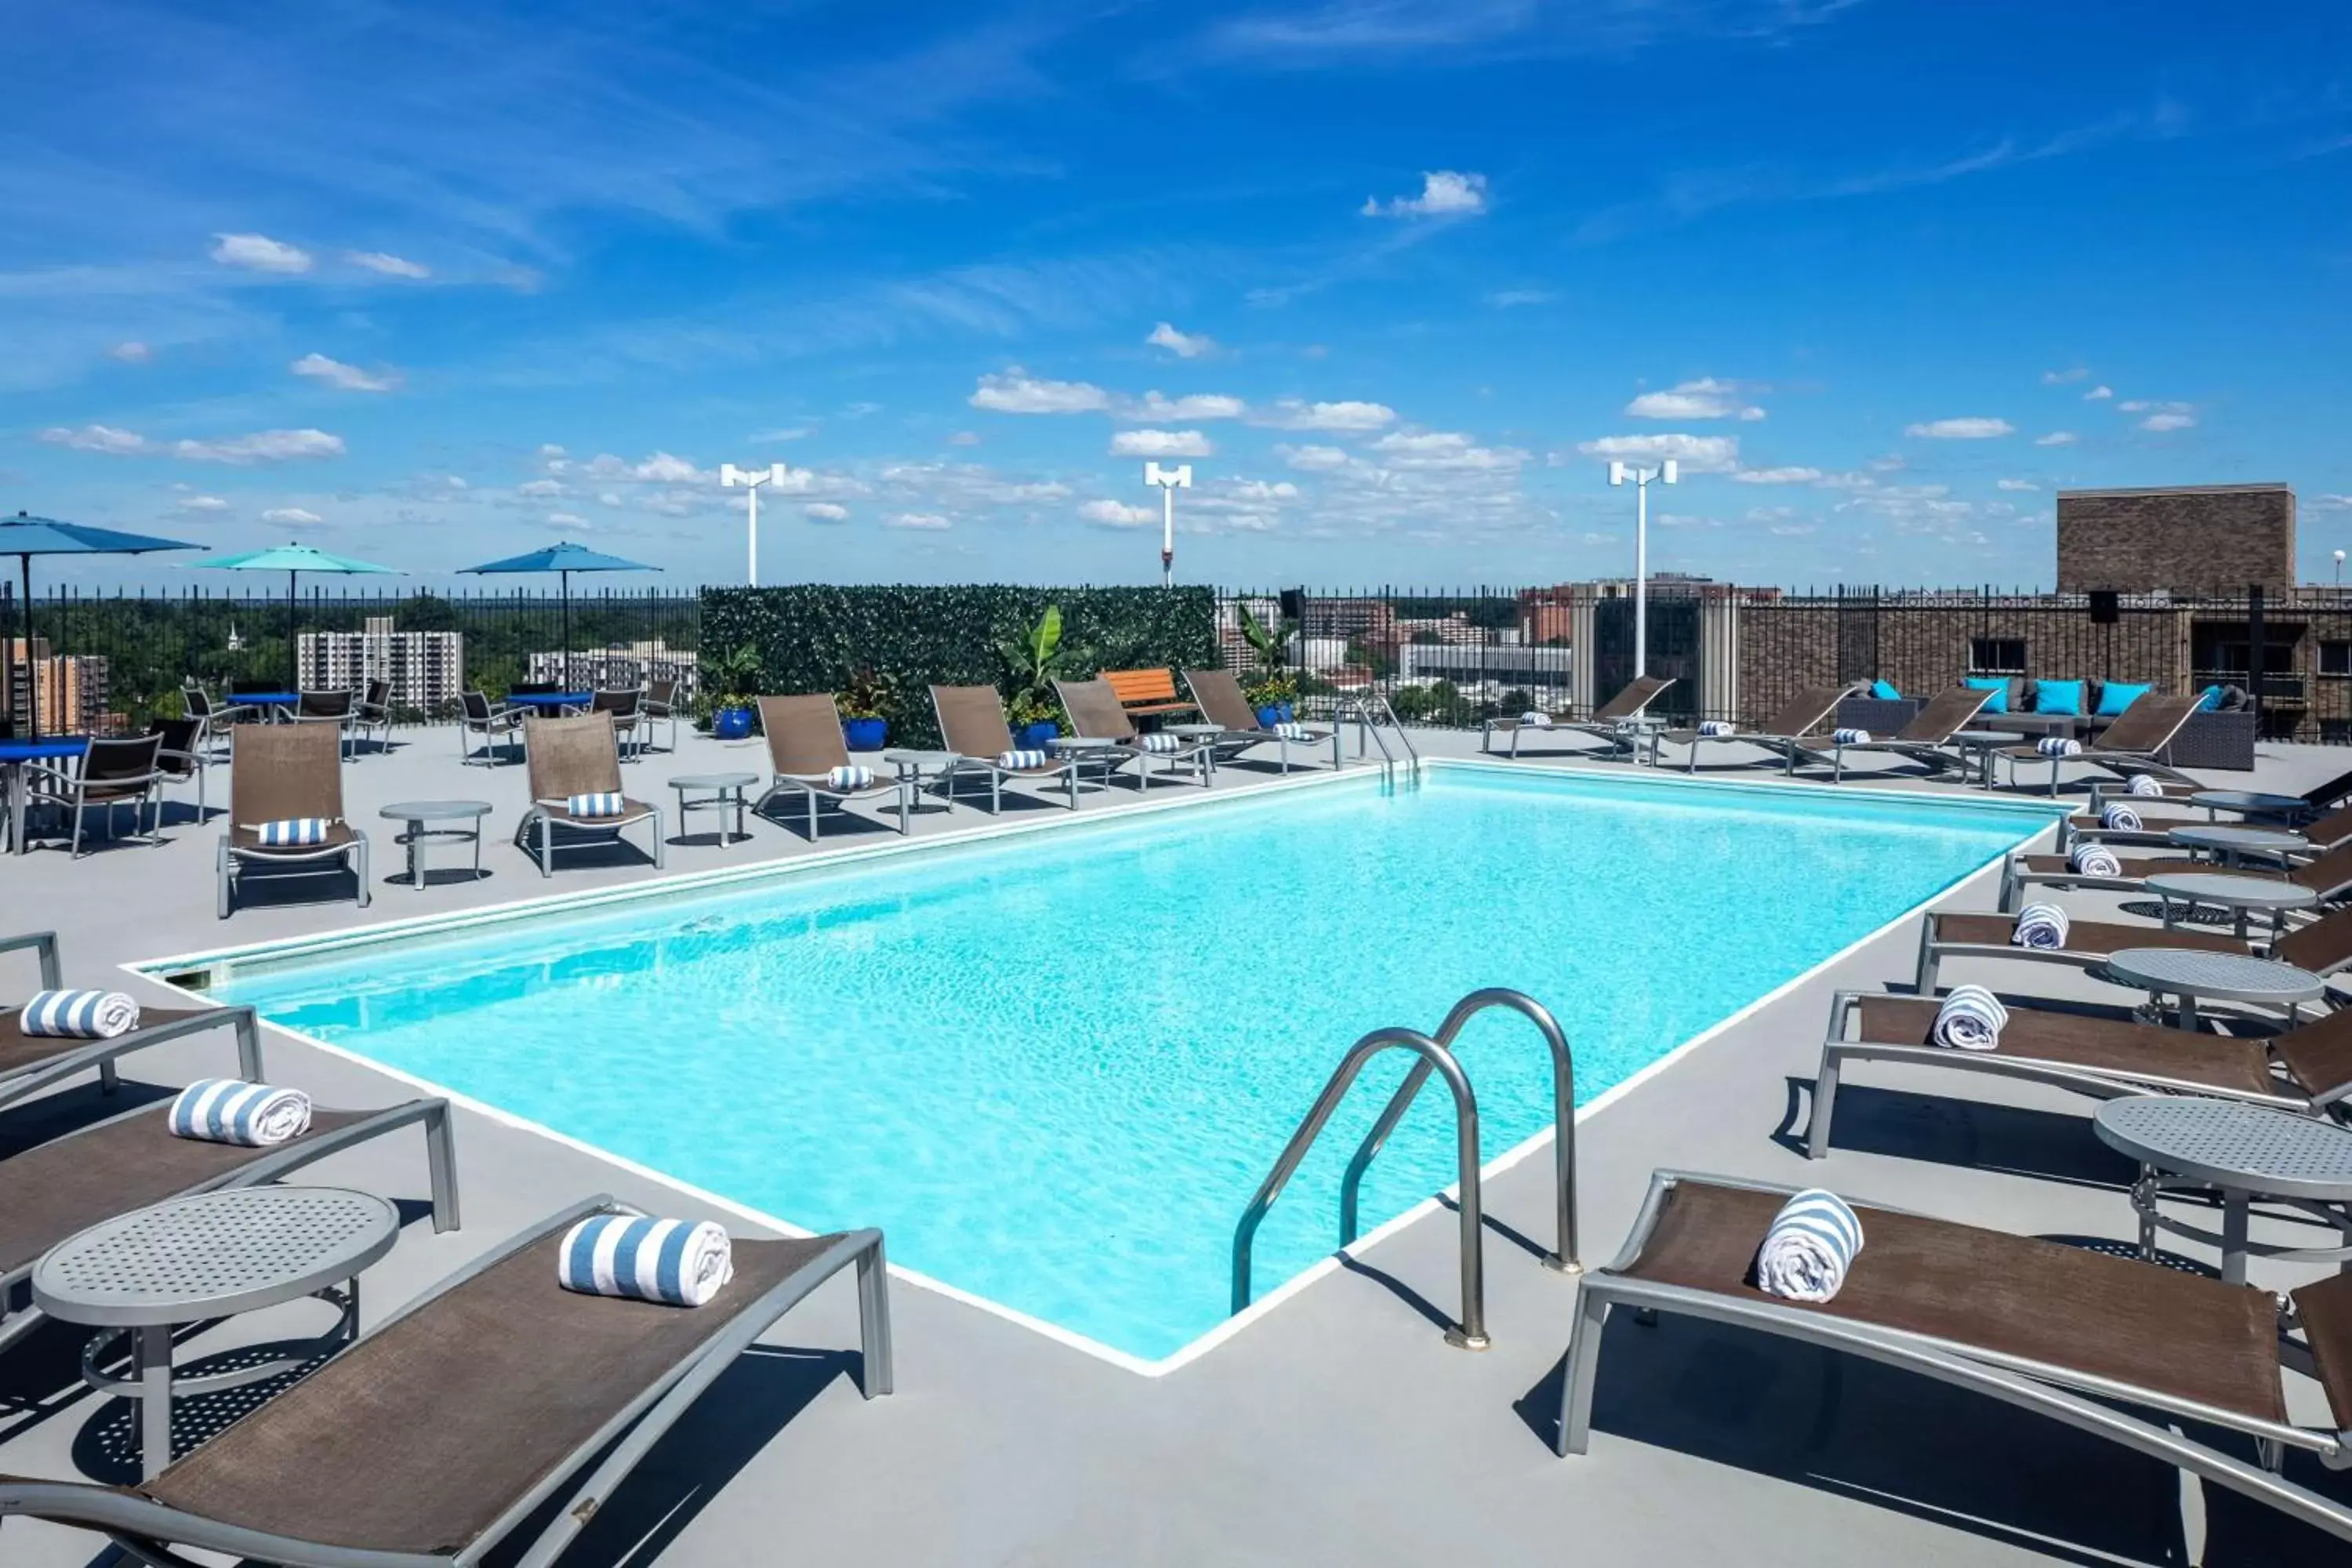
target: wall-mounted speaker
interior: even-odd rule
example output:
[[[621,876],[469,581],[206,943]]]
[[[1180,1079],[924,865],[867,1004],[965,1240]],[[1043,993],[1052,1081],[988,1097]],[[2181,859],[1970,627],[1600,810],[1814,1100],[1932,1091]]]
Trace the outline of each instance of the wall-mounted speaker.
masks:
[[[2119,619],[2119,592],[2116,590],[2091,590],[2088,595],[2090,622],[2098,625],[2116,625]]]

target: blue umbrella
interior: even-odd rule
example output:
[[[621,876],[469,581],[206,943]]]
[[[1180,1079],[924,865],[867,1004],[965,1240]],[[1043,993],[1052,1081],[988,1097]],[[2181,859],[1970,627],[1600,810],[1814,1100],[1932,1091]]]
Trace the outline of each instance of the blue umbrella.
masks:
[[[303,572],[345,574],[400,574],[396,569],[333,554],[306,544],[291,543],[240,552],[196,564],[210,569],[288,572],[289,589],[289,679],[293,685],[299,686],[298,640],[295,628],[298,618],[297,574]]]
[[[0,520],[0,554],[16,554],[20,561],[20,578],[23,595],[23,648],[27,687],[29,727],[32,739],[39,736],[37,685],[33,668],[32,613],[30,588],[30,558],[37,554],[100,553],[132,553],[206,548],[165,539],[32,517],[20,510],[14,519]]]
[[[569,576],[572,572],[657,571],[662,569],[597,552],[565,541],[540,550],[466,569],[460,574],[476,574],[553,572],[560,574],[562,603],[562,644],[564,654],[564,682],[568,689],[572,681],[569,605]]]

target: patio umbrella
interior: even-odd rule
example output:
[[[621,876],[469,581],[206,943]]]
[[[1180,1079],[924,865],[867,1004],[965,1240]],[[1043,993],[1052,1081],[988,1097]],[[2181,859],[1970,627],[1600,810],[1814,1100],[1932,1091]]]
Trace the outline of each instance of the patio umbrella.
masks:
[[[396,569],[338,556],[309,545],[290,542],[286,545],[242,552],[195,564],[205,569],[287,572],[289,580],[289,688],[299,688],[294,626],[299,613],[296,594],[296,579],[299,573],[350,574],[399,574]]]
[[[562,646],[564,656],[563,683],[568,689],[572,683],[569,604],[569,576],[572,572],[657,571],[662,569],[596,552],[574,543],[563,542],[530,552],[462,570],[462,574],[556,572],[560,576],[562,605]]]
[[[29,731],[33,739],[39,735],[37,683],[33,667],[32,611],[30,590],[30,560],[35,554],[131,553],[206,548],[160,538],[64,522],[18,512],[13,519],[0,520],[0,553],[18,556],[22,595],[22,645],[27,685]]]

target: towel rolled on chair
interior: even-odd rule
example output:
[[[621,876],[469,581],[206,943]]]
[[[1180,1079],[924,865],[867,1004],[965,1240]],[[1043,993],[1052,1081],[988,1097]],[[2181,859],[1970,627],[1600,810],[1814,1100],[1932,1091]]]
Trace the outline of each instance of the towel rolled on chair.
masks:
[[[2138,832],[2143,830],[2143,823],[2137,811],[2127,805],[2112,802],[2104,807],[2101,814],[2102,826],[2107,829],[2116,831]]]
[[[2158,798],[2163,795],[2162,784],[2150,774],[2137,773],[2132,776],[2126,786],[2126,793],[2136,797],[2147,798]]]
[[[24,1036],[73,1038],[114,1038],[139,1026],[140,1005],[125,994],[93,990],[52,990],[36,993],[18,1013],[18,1026]]]
[[[1990,991],[1980,985],[1971,984],[1957,986],[1943,999],[1930,1037],[1939,1046],[1960,1050],[1983,1051],[1997,1049],[2000,1035],[2009,1017],[2006,1008]]]
[[[265,847],[299,847],[323,845],[328,836],[330,825],[325,818],[300,818],[271,821],[258,825],[256,830],[260,844]]]
[[[2069,737],[2049,736],[2037,741],[2035,750],[2042,756],[2055,759],[2078,755],[2084,750],[2080,742]]]
[[[604,818],[620,816],[625,809],[624,795],[616,791],[572,795],[566,801],[567,813],[574,818]]]
[[[705,1306],[732,1277],[731,1246],[725,1229],[714,1223],[605,1214],[583,1219],[568,1231],[558,1251],[558,1282],[565,1290],[691,1308]]]
[[[827,772],[824,781],[827,788],[839,792],[848,792],[868,788],[874,781],[873,770],[866,766],[851,764],[833,767]]]
[[[1757,1287],[1768,1294],[1789,1300],[1815,1303],[1830,1300],[1839,1292],[1864,1242],[1863,1227],[1851,1206],[1836,1194],[1823,1189],[1809,1189],[1794,1194],[1777,1214],[1758,1251],[1754,1266]]]
[[[1270,732],[1280,739],[1297,741],[1304,741],[1310,738],[1310,732],[1306,725],[1291,721],[1280,721],[1271,727]],[[1549,727],[1548,720],[1546,725],[1538,727]]]
[[[1869,744],[1872,739],[1871,732],[1865,729],[1853,728],[1838,728],[1832,734],[1833,743],[1840,746]]]
[[[2056,951],[2064,949],[2070,932],[2070,921],[2065,912],[2053,904],[2039,902],[2026,906],[2017,916],[2011,938],[2012,944],[2039,951]]]
[[[1181,751],[1187,742],[1182,736],[1156,731],[1144,734],[1139,737],[1142,748],[1147,753],[1166,754]]]
[[[2076,844],[2070,855],[2070,864],[2076,874],[2087,877],[2115,879],[2122,876],[2120,860],[2105,845],[2092,840]]]
[[[300,1090],[234,1079],[202,1079],[190,1083],[173,1102],[167,1118],[168,1130],[176,1137],[252,1147],[272,1147],[300,1136],[310,1125],[312,1108],[309,1097]]]
[[[1702,737],[1712,738],[1728,737],[1737,733],[1737,725],[1731,721],[1704,721],[1697,725],[1696,733]]]
[[[1045,766],[1050,759],[1047,751],[1033,749],[1014,749],[1001,752],[996,759],[996,766],[1006,771],[1023,771]]]
[[[1538,710],[1526,710],[1520,717],[1518,722],[1524,727],[1541,729],[1548,729],[1553,727],[1553,720],[1549,713]]]

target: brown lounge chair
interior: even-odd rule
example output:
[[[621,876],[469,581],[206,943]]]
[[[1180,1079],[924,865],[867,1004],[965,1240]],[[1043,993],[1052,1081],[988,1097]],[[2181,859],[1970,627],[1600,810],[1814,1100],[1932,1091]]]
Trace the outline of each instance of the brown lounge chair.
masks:
[[[424,1127],[435,1231],[459,1227],[458,1189],[447,1100],[421,1098],[375,1111],[314,1108],[310,1129],[299,1138],[266,1148],[178,1137],[168,1130],[169,1102],[145,1105],[0,1160],[0,1347],[7,1346],[44,1318],[36,1308],[6,1309],[41,1256],[55,1245],[99,1222],[170,1199],[208,1191],[268,1184],[352,1146],[415,1124]],[[243,1077],[259,1079],[257,1057]]]
[[[2027,948],[2013,943],[2016,915],[1935,910],[1925,916],[1914,989],[1918,995],[1936,995],[1941,963],[1950,958],[2005,959],[2061,964],[2085,969],[2098,965],[2115,952],[2134,948],[2166,948],[2242,954],[2250,952],[2248,943],[2218,931],[2076,920],[2070,921],[2067,946],[2054,950]],[[2264,954],[2324,976],[2352,963],[2352,910],[2337,910],[2284,934]]]
[[[2242,1100],[2311,1115],[2336,1114],[2352,1093],[2352,1010],[2340,1010],[2267,1038],[2193,1033],[2174,1027],[2046,1009],[2013,1001],[1994,1050],[1960,1050],[1936,1045],[1932,1033],[1941,1004],[1935,998],[1840,991],[1835,996],[1813,1094],[1807,1137],[1810,1158],[1825,1157],[1843,1066],[1860,1059],[1980,1073],[2046,1084],[2103,1100],[2139,1094],[2179,1094]]]
[[[1264,743],[1279,746],[1281,772],[1290,772],[1292,747],[1311,748],[1328,741],[1332,749],[1332,766],[1335,771],[1341,766],[1340,738],[1336,721],[1328,731],[1306,729],[1294,735],[1262,724],[1231,670],[1185,670],[1185,679],[1206,721],[1218,725],[1221,732],[1213,742],[1230,759]]]
[[[2029,887],[2090,889],[2128,892],[2144,890],[2147,878],[2170,873],[2215,872],[2288,882],[2314,892],[2324,902],[2340,898],[2352,888],[2352,844],[2346,844],[2278,873],[2246,868],[2230,870],[2209,861],[2193,860],[2184,857],[2117,858],[2118,876],[2092,876],[2074,869],[2069,855],[2013,854],[2004,865],[1999,908],[2008,911],[2019,908]]]
[[[1850,744],[1836,743],[1833,731],[1828,754],[1809,751],[1801,760],[1814,763],[1828,762],[1832,768],[1833,782],[1842,782],[1847,755],[1888,753],[1925,765],[1933,775],[1959,771],[1965,764],[1965,757],[1946,748],[1953,736],[1974,723],[1991,691],[1965,686],[1950,689],[1925,704],[1908,723],[1892,736]]]
[[[959,779],[971,776],[985,777],[989,784],[992,816],[1001,811],[1003,783],[1009,779],[1063,780],[1070,810],[1078,806],[1078,758],[1051,754],[1040,766],[1014,768],[1003,766],[1000,759],[1015,750],[997,690],[990,686],[930,686],[929,689],[946,749],[956,755],[942,778],[949,799],[953,804]]]
[[[1108,682],[1099,678],[1082,681],[1055,680],[1054,686],[1077,739],[1101,742],[1080,759],[1098,761],[1107,782],[1118,767],[1133,763],[1138,791],[1147,791],[1151,782],[1151,765],[1155,758],[1163,763],[1163,773],[1189,773],[1205,788],[1214,783],[1214,748],[1213,741],[1181,737],[1162,731],[1148,736],[1139,731]]]
[[[2068,817],[2061,828],[2060,847],[2063,850],[2078,840],[2089,839],[2115,845],[2168,846],[2172,830],[2219,826],[2218,819],[2192,816],[2161,816],[2139,814],[2139,804],[2110,797],[2105,804],[2130,804],[2142,823],[2137,829],[2106,827],[2101,814],[2076,814]],[[2304,836],[2310,848],[2294,852],[2299,856],[2319,854],[2352,843],[2352,807],[2338,807],[2292,830]]]
[[[648,819],[653,824],[653,858],[657,869],[666,866],[662,810],[626,796],[622,782],[618,745],[613,721],[602,712],[526,721],[523,731],[527,757],[528,785],[532,804],[518,824],[517,837],[540,864],[543,877],[551,875],[558,826],[619,840],[621,831]],[[616,816],[575,817],[567,804],[573,795],[609,794],[623,795],[623,809]]]
[[[286,725],[242,725],[232,731],[230,828],[220,839],[216,858],[218,918],[227,919],[248,865],[299,868],[301,874],[322,874],[350,868],[356,879],[358,906],[366,909],[372,900],[367,835],[345,820],[341,783],[341,731],[320,724],[299,723]],[[328,823],[325,842],[317,845],[264,847],[258,828],[273,821],[321,818]]]
[[[260,1076],[260,1047],[256,1015],[252,1007],[142,1008],[140,1026],[121,1036],[96,1039],[26,1035],[22,1030],[19,1010],[0,1007],[0,1107],[14,1102],[93,1068],[98,1071],[102,1090],[110,1094],[119,1087],[118,1060],[126,1054],[226,1025],[236,1031],[239,1076],[252,1081]],[[0,939],[0,952],[32,950],[38,960],[42,990],[64,989],[57,933],[43,931]]]
[[[1809,688],[1800,692],[1759,731],[1706,736],[1695,729],[1663,731],[1651,737],[1652,766],[1657,766],[1661,745],[1670,743],[1685,747],[1685,772],[1695,773],[1703,745],[1743,743],[1780,754],[1786,772],[1792,773],[1800,756],[1818,752],[1833,744],[1833,732],[1827,729],[1841,700],[1866,683],[1846,682]]]
[[[757,708],[774,777],[753,810],[762,814],[776,795],[798,790],[805,804],[808,836],[813,843],[819,837],[821,805],[828,801],[841,807],[850,801],[893,795],[897,801],[898,833],[908,833],[913,813],[911,784],[894,778],[858,788],[838,789],[826,781],[831,769],[852,767],[835,700],[829,693],[760,697]]]
[[[2014,785],[2020,763],[2046,763],[2051,770],[2048,794],[2056,795],[2062,763],[2075,763],[2104,767],[2126,779],[2139,773],[2150,774],[2161,783],[2202,787],[2194,777],[2162,762],[2162,754],[2202,702],[2201,695],[2172,696],[2148,692],[2135,700],[2103,732],[2095,744],[2072,756],[2052,758],[2032,745],[2004,748],[1993,754],[2011,760],[2011,783]]]
[[[1765,1294],[1749,1281],[1756,1251],[1790,1190],[1719,1177],[1659,1171],[1618,1258],[1580,1279],[1555,1442],[1561,1456],[1586,1451],[1605,1324],[1612,1308],[1685,1314],[1878,1362],[2035,1412],[2241,1492],[2337,1537],[2352,1541],[2352,1505],[2314,1492],[2191,1435],[2210,1428],[2253,1439],[2273,1460],[2285,1446],[2314,1452],[2330,1468],[2342,1467],[2352,1443],[2352,1276],[2337,1275],[2295,1291],[2289,1308],[2263,1291],[2096,1250],[1855,1204],[1865,1237],[1840,1291],[1828,1302],[1806,1305]],[[2290,1368],[2316,1377],[2334,1415],[2328,1426],[2301,1427],[2289,1421],[2284,1375]]]
[[[490,1252],[153,1479],[130,1488],[0,1477],[0,1520],[15,1514],[102,1531],[144,1563],[187,1563],[173,1549],[205,1550],[293,1568],[470,1568],[525,1525],[535,1530],[512,1558],[524,1568],[543,1568],[557,1559],[651,1448],[737,1359],[815,1288],[854,1262],[859,1290],[863,1394],[889,1394],[893,1375],[882,1234],[869,1229],[810,1238],[733,1240],[734,1277],[706,1307],[689,1309],[566,1291],[557,1284],[557,1250],[575,1221],[618,1206],[602,1195],[567,1210]]]
[[[1627,725],[1640,718],[1654,700],[1675,684],[1675,679],[1645,675],[1630,681],[1581,721],[1562,715],[1540,714],[1540,721],[1531,721],[1526,717],[1497,717],[1486,720],[1481,726],[1481,752],[1491,753],[1492,736],[1502,732],[1511,736],[1508,755],[1517,760],[1519,756],[1522,733],[1578,733],[1596,736],[1610,742],[1608,750],[1599,752],[1580,752],[1567,754],[1606,756],[1616,754],[1633,755],[1641,739],[1638,731],[1629,734]]]

